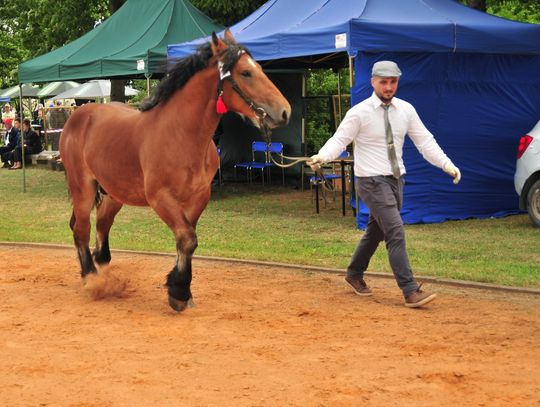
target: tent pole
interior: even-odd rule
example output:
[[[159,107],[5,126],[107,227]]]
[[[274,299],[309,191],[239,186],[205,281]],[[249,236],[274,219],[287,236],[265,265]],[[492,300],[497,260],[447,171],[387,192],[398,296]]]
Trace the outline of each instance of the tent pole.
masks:
[[[23,120],[23,98],[22,83],[19,83],[19,99],[20,103],[19,104],[20,108],[19,115],[21,126],[20,134],[21,140],[21,154],[23,178],[23,193],[27,192],[26,191],[26,179],[25,174],[26,176],[25,169],[26,171],[25,164],[25,152],[23,126],[22,128]]]
[[[352,105],[352,95],[354,82],[354,62],[353,57],[349,56],[349,78],[350,94],[351,94],[350,101]],[[360,205],[358,192],[358,188],[354,184],[355,201],[356,209],[353,208],[353,214],[356,220],[360,213]],[[353,185],[356,181],[356,177],[354,173],[354,166],[351,171],[353,172],[351,174]],[[353,156],[354,158],[355,145],[353,141]]]
[[[305,134],[306,120],[305,116],[307,111],[305,104],[306,90],[307,85],[306,82],[306,71],[302,71],[302,89],[301,93],[302,97],[302,106],[301,129],[301,141],[303,152],[302,150],[302,155],[307,155],[305,139]],[[301,191],[304,191],[304,166],[305,165],[301,164]]]
[[[340,84],[341,78],[341,73],[339,69],[338,68],[337,75],[338,83],[337,81],[338,100],[338,121],[337,126],[342,120],[342,116],[341,97],[341,88]]]
[[[146,80],[147,84],[147,96],[150,96],[150,80],[151,74],[147,74],[145,73]]]
[[[352,88],[354,84],[354,74],[353,65],[354,67],[353,57],[349,56],[349,82],[350,88]]]

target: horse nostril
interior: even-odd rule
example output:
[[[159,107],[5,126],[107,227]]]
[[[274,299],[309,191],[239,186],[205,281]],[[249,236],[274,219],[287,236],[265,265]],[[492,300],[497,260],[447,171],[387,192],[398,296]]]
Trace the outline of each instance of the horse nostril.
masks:
[[[283,109],[282,114],[281,116],[284,123],[287,124],[289,120],[289,113],[287,109]]]

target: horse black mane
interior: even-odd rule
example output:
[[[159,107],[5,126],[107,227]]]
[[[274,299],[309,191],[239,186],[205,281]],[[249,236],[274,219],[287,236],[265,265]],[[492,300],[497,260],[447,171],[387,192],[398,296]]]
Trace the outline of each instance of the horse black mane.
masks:
[[[208,64],[212,56],[212,51],[210,41],[199,47],[195,53],[191,55],[181,59],[169,68],[166,76],[153,91],[150,97],[146,98],[142,103],[138,110],[145,111],[150,110],[158,104],[166,102],[176,91],[180,89],[198,72],[208,67]],[[227,45],[222,61],[224,62],[223,71],[230,71],[234,66],[240,57],[242,51],[249,53],[244,46],[224,40]]]

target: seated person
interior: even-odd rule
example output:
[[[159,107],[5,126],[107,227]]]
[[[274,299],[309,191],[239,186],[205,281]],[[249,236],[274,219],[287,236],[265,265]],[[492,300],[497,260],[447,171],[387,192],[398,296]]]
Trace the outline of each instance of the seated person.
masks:
[[[23,153],[22,150],[23,140],[24,142],[24,155],[38,154],[43,150],[40,136],[33,130],[31,129],[30,120],[24,119],[22,127],[22,132],[20,136],[18,144],[12,152],[7,153],[9,159],[9,155],[11,155],[15,164],[9,169],[18,169],[22,168],[22,157]]]
[[[8,120],[5,124],[6,128],[6,132],[4,135],[4,146],[0,147],[0,156],[3,162],[3,168],[7,168],[10,166],[7,159],[6,155],[14,150],[18,143],[20,134],[20,130],[15,126],[13,126],[13,120]]]

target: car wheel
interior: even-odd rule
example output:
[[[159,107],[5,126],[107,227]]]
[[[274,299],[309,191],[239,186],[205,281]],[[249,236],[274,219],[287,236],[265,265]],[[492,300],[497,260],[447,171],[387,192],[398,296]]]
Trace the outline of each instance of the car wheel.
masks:
[[[527,202],[528,212],[531,220],[536,227],[540,227],[540,180],[537,180],[532,186],[529,191],[527,197]]]

